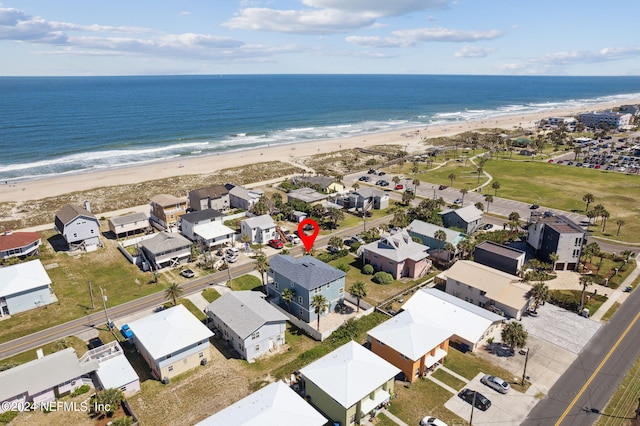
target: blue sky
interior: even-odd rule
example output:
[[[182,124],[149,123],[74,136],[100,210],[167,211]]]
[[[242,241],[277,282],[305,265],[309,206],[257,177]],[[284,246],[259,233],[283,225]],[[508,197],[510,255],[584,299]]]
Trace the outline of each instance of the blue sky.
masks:
[[[146,0],[67,0],[59,2],[48,0],[0,1],[0,75],[146,75],[169,74],[315,74],[319,73],[546,75],[640,75],[640,3],[636,0],[581,1],[573,0],[280,0],[184,0],[180,1]]]

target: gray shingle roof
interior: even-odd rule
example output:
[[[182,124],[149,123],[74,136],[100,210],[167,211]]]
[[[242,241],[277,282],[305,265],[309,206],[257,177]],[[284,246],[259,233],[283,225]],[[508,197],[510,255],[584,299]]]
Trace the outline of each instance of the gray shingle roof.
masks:
[[[174,233],[161,232],[151,238],[143,241],[140,244],[152,253],[160,253],[184,247],[191,247],[191,242],[182,235]]]
[[[108,220],[114,225],[124,225],[148,220],[148,217],[145,213],[139,212],[133,213],[112,218]]]
[[[194,193],[198,198],[201,199],[205,198],[216,199],[228,194],[230,192],[225,185],[214,185],[207,187],[194,190],[189,192],[190,199]]]
[[[233,291],[227,293],[207,306],[206,310],[214,314],[241,338],[244,339],[260,328],[268,322],[286,321],[287,317],[267,302],[261,293],[250,291]]]
[[[70,204],[67,204],[60,209],[56,214],[56,218],[60,220],[62,224],[66,225],[74,219],[79,216],[84,216],[95,219],[97,221],[96,217],[89,211],[82,207]]]
[[[270,260],[270,268],[274,271],[306,289],[311,290],[344,277],[346,273],[310,256],[305,256],[301,258],[297,258],[287,255],[277,255]]]
[[[213,209],[203,209],[205,210],[194,211],[183,215],[179,218],[183,221],[191,223],[196,224],[204,220],[214,220],[223,216],[223,214],[217,210]]]

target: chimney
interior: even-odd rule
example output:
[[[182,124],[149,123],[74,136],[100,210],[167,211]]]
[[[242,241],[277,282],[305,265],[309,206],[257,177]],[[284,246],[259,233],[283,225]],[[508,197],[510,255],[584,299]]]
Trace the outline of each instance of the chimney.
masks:
[[[91,212],[90,203],[88,200],[85,200],[84,203],[84,207],[87,211]]]

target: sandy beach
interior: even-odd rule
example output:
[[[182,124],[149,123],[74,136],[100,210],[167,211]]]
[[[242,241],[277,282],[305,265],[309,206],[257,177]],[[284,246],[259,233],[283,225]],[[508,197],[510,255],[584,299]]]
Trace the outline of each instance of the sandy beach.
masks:
[[[56,177],[21,181],[10,184],[0,184],[0,202],[21,202],[29,200],[39,200],[44,198],[77,191],[112,186],[117,186],[183,175],[209,174],[215,171],[259,162],[282,161],[294,163],[303,158],[314,154],[336,152],[345,149],[387,144],[402,145],[408,153],[423,152],[426,145],[424,139],[442,136],[447,136],[483,128],[500,128],[512,130],[518,127],[533,129],[537,121],[552,116],[572,116],[585,111],[609,109],[620,105],[616,103],[593,105],[590,109],[548,111],[542,114],[516,115],[505,116],[494,120],[462,122],[458,124],[417,128],[331,140],[324,140],[292,145],[277,145],[250,150],[198,157],[175,161],[167,161],[132,167],[66,175]],[[640,100],[626,101],[627,104],[640,104]]]

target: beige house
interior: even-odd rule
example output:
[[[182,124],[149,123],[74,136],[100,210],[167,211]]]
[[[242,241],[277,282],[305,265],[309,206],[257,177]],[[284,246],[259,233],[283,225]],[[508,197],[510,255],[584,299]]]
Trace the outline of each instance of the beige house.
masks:
[[[154,377],[166,381],[175,376],[201,365],[205,365],[211,357],[211,345],[209,340],[214,334],[182,305],[177,306],[161,311],[133,322],[129,324],[136,347],[149,366]]]
[[[475,262],[464,260],[459,260],[448,270],[440,274],[440,278],[445,279],[447,293],[473,304],[495,312],[501,312],[511,318],[520,319],[523,313],[529,308],[529,293],[530,287],[522,283],[519,277],[498,270]]]
[[[186,213],[188,207],[186,198],[175,197],[175,196],[168,194],[159,194],[150,199],[150,204],[151,208],[150,215],[150,222],[165,230],[169,232],[176,232],[179,218]]]

